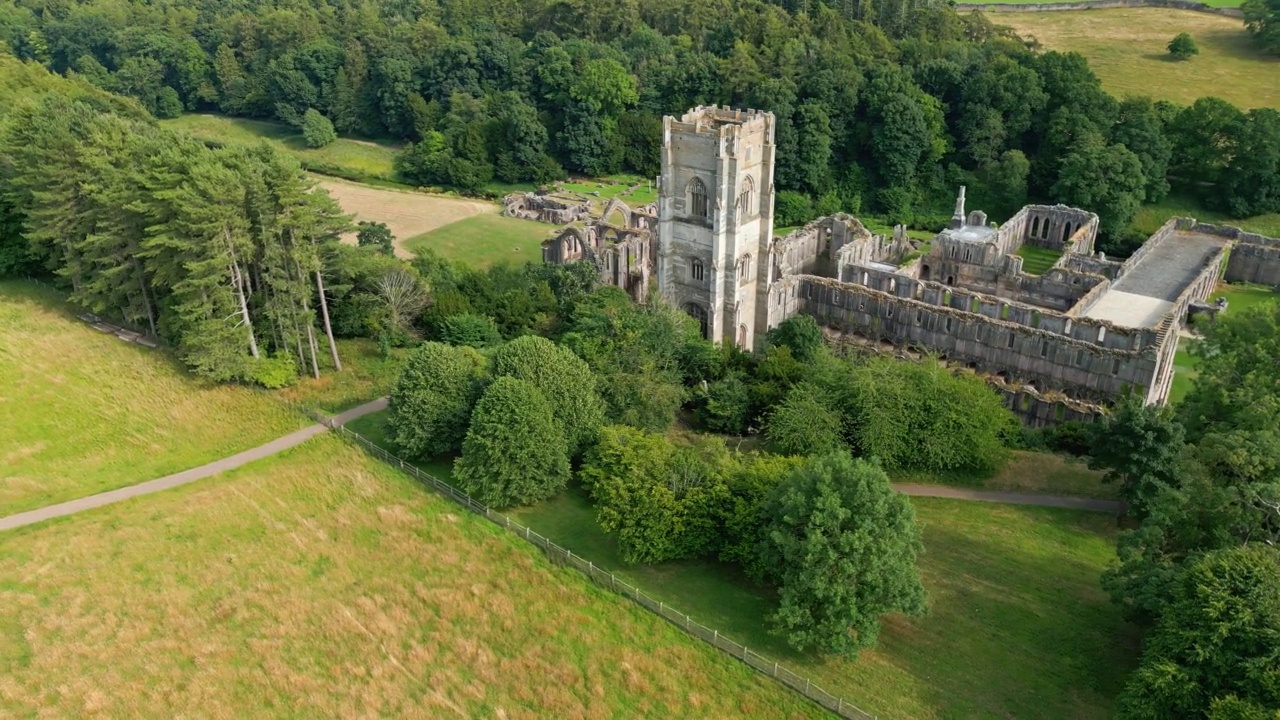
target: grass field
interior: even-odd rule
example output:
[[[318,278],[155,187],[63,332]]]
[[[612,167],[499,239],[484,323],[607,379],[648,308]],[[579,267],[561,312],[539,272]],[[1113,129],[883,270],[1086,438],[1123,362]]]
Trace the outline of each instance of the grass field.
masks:
[[[330,435],[284,454],[193,485],[0,536],[0,715],[7,717],[269,717],[273,718],[370,717],[622,718],[643,717],[819,717],[817,707],[711,648],[696,644],[667,623],[567,570],[554,568],[535,548],[441,499]]]
[[[1102,483],[1102,473],[1090,470],[1084,460],[1054,453],[1016,450],[1011,453],[1011,457],[997,473],[986,477],[957,476],[942,478],[904,474],[893,477],[895,482],[942,484],[991,491],[1000,491],[1107,499],[1116,499],[1118,495],[1116,487]]]
[[[1046,49],[1081,52],[1108,91],[1119,97],[1141,94],[1186,105],[1203,96],[1218,96],[1242,108],[1261,107],[1280,108],[1280,58],[1270,58],[1258,52],[1240,19],[1190,11],[1156,8],[1131,8],[1060,12],[1018,13],[990,14],[992,23],[1013,27],[1022,37],[1035,37]],[[1178,33],[1190,32],[1201,52],[1189,61],[1171,61],[1165,45]]]
[[[541,242],[557,229],[548,224],[484,213],[405,240],[405,247],[412,253],[429,247],[447,258],[460,261],[481,268],[504,262],[518,264],[526,262],[542,262]]]
[[[279,123],[209,114],[187,114],[174,119],[160,121],[169,127],[184,130],[201,139],[222,143],[237,143],[254,144],[264,139],[287,151],[298,159],[307,170],[364,182],[372,181],[395,182],[397,178],[392,161],[399,150],[397,146],[355,139],[341,138],[323,148],[313,149],[306,146],[300,131],[292,127]]]
[[[854,662],[795,653],[768,632],[762,618],[774,607],[769,591],[750,582],[736,568],[711,561],[690,561],[631,567],[622,564],[615,543],[598,528],[589,500],[576,486],[551,501],[512,512],[519,520],[599,565],[624,575],[651,594],[762,653],[814,675],[814,680],[884,718],[1016,717],[1110,718],[1115,696],[1134,656],[1133,635],[1098,586],[1100,574],[1114,556],[1115,519],[1108,515],[957,501],[912,498],[925,530],[925,551],[920,563],[930,597],[930,615],[920,619],[890,618],[875,650],[865,652]],[[1046,476],[1074,475],[1072,493],[1090,485],[1100,489],[1096,476],[1079,467],[1044,468],[1044,456],[1023,453],[1009,471],[1029,475],[1019,482],[1007,476],[995,485],[1004,489],[1047,489]],[[385,443],[385,413],[355,420],[349,427],[377,442]],[[449,462],[423,463],[424,469],[449,480]]]
[[[427,194],[414,191],[379,187],[333,179],[323,179],[318,184],[332,195],[344,212],[352,213],[357,221],[384,222],[393,233],[396,254],[406,259],[413,256],[406,246],[408,240],[477,215],[498,213],[500,207],[488,201]],[[343,240],[350,243],[356,243],[356,234],[350,233]]]
[[[1023,272],[1034,275],[1040,275],[1047,271],[1062,257],[1059,251],[1027,244],[1023,244],[1014,253],[1024,259]]]
[[[56,292],[25,282],[0,282],[0,516],[14,513],[149,480],[186,469],[259,445],[305,425],[304,420],[265,395],[245,388],[208,384],[193,379],[164,351],[143,348],[98,331],[75,318]]]

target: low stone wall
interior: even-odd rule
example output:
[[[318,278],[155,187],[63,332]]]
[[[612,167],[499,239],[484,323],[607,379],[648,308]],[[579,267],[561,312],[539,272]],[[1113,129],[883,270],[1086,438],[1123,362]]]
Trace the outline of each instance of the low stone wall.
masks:
[[[1069,2],[993,4],[960,3],[955,6],[957,11],[977,11],[997,13],[1072,11],[1099,9],[1141,8],[1146,7],[1174,9],[1221,15],[1236,18],[1243,18],[1243,12],[1238,8],[1220,8],[1186,0],[1081,0],[1074,2]]]

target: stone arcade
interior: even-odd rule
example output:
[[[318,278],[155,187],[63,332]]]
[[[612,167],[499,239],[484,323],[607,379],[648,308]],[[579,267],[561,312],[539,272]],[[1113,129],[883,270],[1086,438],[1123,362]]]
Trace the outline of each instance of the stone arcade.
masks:
[[[1028,205],[998,228],[980,210],[966,214],[962,187],[950,225],[928,243],[914,243],[899,227],[891,238],[871,233],[857,220],[844,214],[821,218],[782,238],[773,238],[774,119],[771,113],[699,106],[679,119],[665,117],[657,213],[610,207],[602,219],[584,228],[568,228],[543,248],[547,262],[594,260],[605,283],[621,286],[637,298],[646,296],[651,275],[662,298],[698,319],[708,339],[758,350],[766,330],[799,313],[813,316],[838,342],[863,344],[900,353],[926,352],[981,374],[1003,394],[1008,405],[1029,423],[1039,425],[1093,417],[1122,394],[1139,391],[1149,403],[1164,403],[1171,385],[1177,340],[1190,311],[1212,311],[1205,305],[1225,267],[1225,280],[1280,285],[1280,239],[1173,217],[1125,261],[1110,260],[1092,250],[1099,225],[1096,214],[1063,206]],[[1038,275],[1024,271],[1019,249],[1026,246],[1059,256],[1050,268]],[[606,222],[611,213],[623,222]]]

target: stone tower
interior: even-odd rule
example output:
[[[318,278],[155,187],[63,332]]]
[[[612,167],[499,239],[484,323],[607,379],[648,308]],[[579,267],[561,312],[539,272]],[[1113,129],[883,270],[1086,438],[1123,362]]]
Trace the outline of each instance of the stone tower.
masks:
[[[665,117],[659,189],[658,258],[657,279],[662,298],[700,321],[706,337],[717,343],[733,343],[750,351],[759,347],[767,326],[767,262],[773,227],[774,116],[769,112],[713,107],[697,107],[680,118]]]

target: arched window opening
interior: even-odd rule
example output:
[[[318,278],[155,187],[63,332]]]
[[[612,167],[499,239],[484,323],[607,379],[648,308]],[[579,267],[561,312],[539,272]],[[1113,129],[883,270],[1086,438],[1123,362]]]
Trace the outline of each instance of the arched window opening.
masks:
[[[704,339],[708,339],[708,316],[706,310],[700,306],[694,303],[686,303],[683,308],[684,312],[698,321],[701,335]]]
[[[739,326],[738,343],[739,348],[747,349],[747,326],[744,324]]]
[[[709,215],[708,197],[706,187],[700,179],[694,178],[689,182],[690,206],[690,213],[696,217],[707,218]]]
[[[756,214],[753,206],[755,190],[754,182],[751,176],[748,175],[743,181],[738,200],[739,212],[740,219],[750,218]]]
[[[740,282],[747,282],[750,278],[751,254],[746,254],[739,260],[739,273],[738,277]]]
[[[704,278],[704,266],[701,260],[696,258],[690,260],[689,268],[691,281],[702,281]]]

